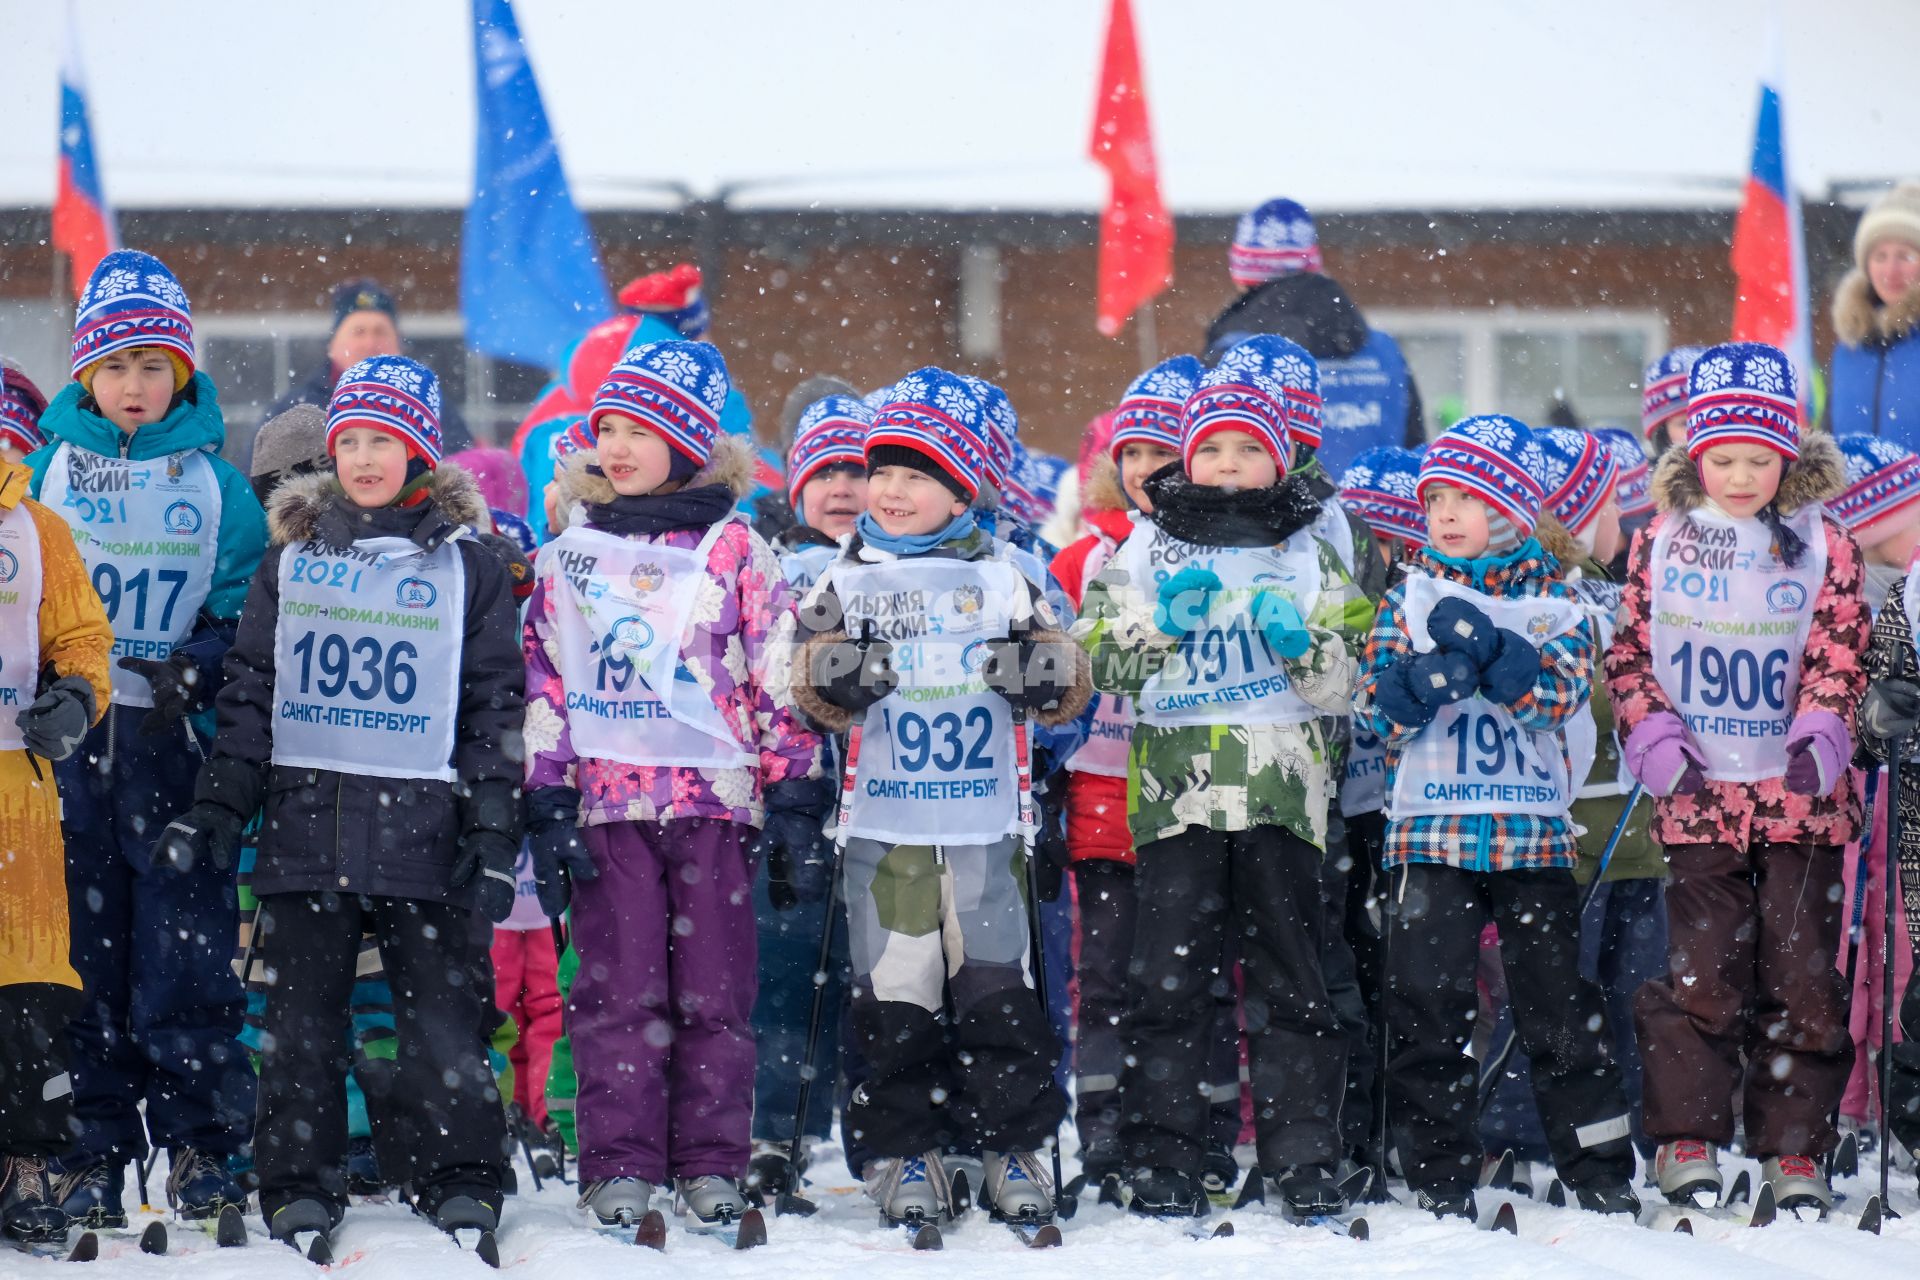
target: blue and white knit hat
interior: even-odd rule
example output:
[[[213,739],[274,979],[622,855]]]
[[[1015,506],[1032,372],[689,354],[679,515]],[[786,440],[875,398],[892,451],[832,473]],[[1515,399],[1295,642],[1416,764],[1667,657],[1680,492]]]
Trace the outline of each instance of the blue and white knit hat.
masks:
[[[698,466],[704,466],[710,457],[731,385],[723,355],[711,344],[699,341],[661,341],[642,344],[627,350],[598,389],[590,409],[587,425],[597,440],[602,419],[613,412],[624,415],[659,434],[672,449]]]
[[[553,461],[558,462],[576,454],[594,450],[596,441],[584,415],[574,414],[556,420],[565,425],[550,438],[549,452]]]
[[[983,426],[987,452],[986,480],[1004,493],[1013,468],[1014,446],[1018,439],[1018,417],[1007,394],[997,385],[972,375],[961,375],[962,379],[971,389],[985,412]]]
[[[1177,355],[1161,362],[1136,377],[1126,389],[1114,414],[1113,432],[1109,444],[1110,455],[1117,461],[1127,444],[1134,443],[1147,444],[1178,452],[1181,446],[1181,414],[1183,406],[1205,372],[1198,359],[1190,355]]]
[[[1704,451],[1717,445],[1747,443],[1771,448],[1790,461],[1800,455],[1800,430],[1797,379],[1790,361],[1779,348],[1760,343],[1730,343],[1713,346],[1703,352],[1690,371],[1687,418],[1687,454],[1696,462]]]
[[[1529,537],[1536,525],[1545,495],[1540,477],[1546,463],[1531,427],[1506,415],[1479,415],[1460,420],[1428,445],[1422,457],[1415,493],[1424,506],[1429,488],[1437,484],[1450,485],[1476,496],[1511,523],[1522,538]]]
[[[1920,497],[1920,457],[1890,440],[1861,433],[1842,436],[1836,440],[1845,462],[1847,488],[1825,504],[1828,511],[1863,544],[1870,545],[1882,539],[1865,535],[1870,526],[1909,510]]]
[[[30,453],[44,446],[46,439],[38,424],[48,401],[23,370],[0,356],[0,444],[10,445],[23,454]]]
[[[1649,435],[1656,426],[1674,414],[1685,412],[1688,393],[1688,373],[1705,348],[1697,346],[1679,346],[1667,352],[1646,366],[1643,379],[1642,432]]]
[[[1606,443],[1596,434],[1574,428],[1550,427],[1534,432],[1542,454],[1543,468],[1540,477],[1545,494],[1544,506],[1563,527],[1576,536],[1584,532],[1614,495],[1619,467]]]
[[[1234,366],[1223,362],[1205,373],[1183,406],[1181,457],[1189,474],[1196,449],[1208,437],[1221,431],[1236,430],[1247,432],[1260,441],[1275,460],[1278,478],[1284,478],[1291,464],[1285,389],[1278,379],[1249,362]]]
[[[1282,198],[1268,201],[1239,219],[1229,253],[1229,272],[1235,284],[1244,290],[1289,273],[1322,270],[1322,260],[1313,219],[1305,208],[1293,200]]]
[[[1229,349],[1219,360],[1219,367],[1241,368],[1262,373],[1280,384],[1283,390],[1287,416],[1287,434],[1294,443],[1317,449],[1322,437],[1323,404],[1317,360],[1303,347],[1279,335],[1261,334],[1244,339]]]
[[[1425,509],[1416,493],[1421,455],[1412,450],[1395,446],[1375,446],[1360,453],[1340,478],[1338,499],[1345,509],[1366,523],[1377,537],[1397,539],[1416,546],[1425,544],[1427,533]]]
[[[931,472],[940,476],[968,502],[977,497],[987,472],[987,413],[967,381],[960,376],[929,365],[909,374],[892,385],[887,401],[876,411],[866,436],[866,457],[870,468],[887,464],[888,450],[904,449],[918,456]]]
[[[140,251],[123,249],[107,254],[95,268],[78,303],[73,336],[71,372],[74,379],[90,386],[89,368],[111,353],[134,348],[150,347],[165,350],[175,365],[175,390],[185,387],[195,368],[193,326],[189,299],[175,276],[159,259]]]
[[[1618,469],[1615,490],[1622,517],[1629,518],[1652,511],[1655,506],[1651,490],[1651,465],[1642,439],[1626,428],[1617,426],[1606,426],[1593,429],[1612,454]]]
[[[788,501],[797,512],[800,507],[800,494],[807,481],[826,468],[846,464],[865,467],[865,436],[874,415],[858,400],[846,395],[832,394],[808,404],[798,422],[787,462]]]
[[[397,436],[431,467],[437,467],[443,453],[440,419],[442,396],[438,378],[430,368],[404,356],[383,355],[361,360],[340,376],[327,406],[326,452],[332,455],[339,432],[356,425],[376,428]]]

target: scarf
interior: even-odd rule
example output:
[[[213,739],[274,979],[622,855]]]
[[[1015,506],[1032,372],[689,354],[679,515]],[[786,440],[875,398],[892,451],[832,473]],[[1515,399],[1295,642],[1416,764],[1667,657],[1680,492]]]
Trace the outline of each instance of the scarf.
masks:
[[[709,484],[665,494],[621,495],[606,503],[586,503],[584,509],[588,524],[593,528],[625,537],[651,536],[680,529],[709,527],[727,518],[733,510],[735,496],[729,485]]]
[[[1229,547],[1271,547],[1311,524],[1320,515],[1321,505],[1307,476],[1288,476],[1276,485],[1255,489],[1229,490],[1192,483],[1176,460],[1152,475],[1143,486],[1153,505],[1155,522],[1170,536],[1195,545]]]
[[[943,528],[929,533],[894,536],[886,532],[868,511],[859,515],[856,525],[856,532],[862,544],[899,557],[908,557],[923,554],[946,542],[970,536],[976,529],[974,514],[970,511],[955,517]]]

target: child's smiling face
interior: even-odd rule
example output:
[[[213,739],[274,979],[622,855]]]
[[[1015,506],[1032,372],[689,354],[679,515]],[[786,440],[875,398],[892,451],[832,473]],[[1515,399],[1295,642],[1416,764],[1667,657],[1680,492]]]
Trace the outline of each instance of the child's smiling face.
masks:
[[[800,489],[801,512],[807,525],[836,540],[853,530],[857,517],[867,508],[869,482],[863,467],[848,463],[825,468],[808,479]]]
[[[897,537],[934,533],[967,510],[967,504],[956,497],[953,491],[935,476],[908,466],[889,465],[876,468],[869,479],[867,494],[868,510],[886,533]]]
[[[600,419],[597,431],[597,452],[599,467],[618,495],[635,496],[660,491],[667,483],[672,464],[672,449],[663,437],[625,414],[609,413]]]
[[[333,440],[336,474],[344,494],[357,506],[364,508],[381,508],[393,502],[406,482],[408,455],[406,444],[390,432],[369,426],[352,426],[339,431]]]

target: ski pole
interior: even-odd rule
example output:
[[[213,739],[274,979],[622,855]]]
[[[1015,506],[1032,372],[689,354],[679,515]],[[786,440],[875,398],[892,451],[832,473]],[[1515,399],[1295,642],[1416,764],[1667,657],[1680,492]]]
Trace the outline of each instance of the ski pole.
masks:
[[[1391,1062],[1390,1024],[1388,1007],[1391,960],[1391,938],[1396,916],[1390,875],[1383,880],[1376,849],[1372,882],[1382,918],[1378,957],[1378,990],[1373,1017],[1378,1042],[1379,1072],[1374,1102],[1373,1126],[1375,1130],[1372,1158],[1374,1169],[1374,1187],[1379,1197],[1391,1203],[1392,1197],[1387,1190],[1387,1154],[1390,1143],[1389,1093]]]
[[[1043,1016],[1048,1016],[1049,989],[1040,911],[1040,881],[1037,863],[1037,825],[1034,808],[1028,712],[1023,705],[1015,705],[1013,723],[1018,806],[1017,826],[1026,862],[1029,951]],[[1054,1215],[1057,1220],[1068,1216],[1063,1210],[1064,1183],[1062,1173],[1061,1140],[1057,1123],[1051,1150],[1052,1163]]]
[[[1879,1194],[1883,1216],[1891,1214],[1888,1196],[1890,1165],[1890,1095],[1892,1071],[1893,995],[1895,905],[1900,829],[1899,804],[1901,781],[1901,740],[1895,738],[1888,742],[1888,765],[1885,803],[1887,832],[1884,877],[1884,913],[1881,946],[1881,1037],[1880,1041],[1878,1138],[1880,1145]],[[1901,674],[1905,674],[1904,660]]]
[[[1856,878],[1849,920],[1846,964],[1843,971],[1849,982],[1849,1005],[1851,1005],[1852,982],[1856,977],[1859,944],[1863,940],[1865,903],[1871,870],[1870,861],[1871,845],[1875,831],[1875,800],[1880,771],[1876,769],[1867,774],[1866,789],[1860,846],[1856,859]]]

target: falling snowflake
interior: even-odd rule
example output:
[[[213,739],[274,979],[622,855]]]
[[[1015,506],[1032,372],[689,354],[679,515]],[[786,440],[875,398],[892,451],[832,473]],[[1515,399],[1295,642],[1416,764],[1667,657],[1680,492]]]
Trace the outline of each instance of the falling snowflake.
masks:
[[[1723,355],[1697,363],[1693,368],[1692,376],[1699,390],[1709,392],[1716,391],[1730,384],[1733,377],[1733,362],[1730,357]]]
[[[1785,376],[1779,362],[1767,356],[1751,356],[1746,362],[1745,370],[1749,382],[1758,390],[1769,394],[1780,395],[1785,393]]]
[[[651,353],[645,363],[649,371],[683,389],[691,390],[697,387],[701,371],[700,363],[686,352],[668,349]]]

